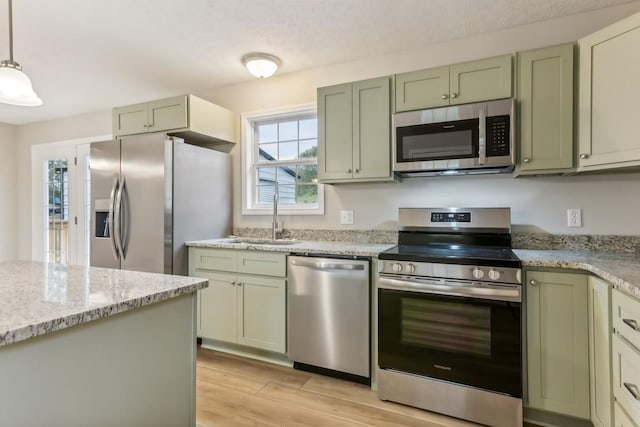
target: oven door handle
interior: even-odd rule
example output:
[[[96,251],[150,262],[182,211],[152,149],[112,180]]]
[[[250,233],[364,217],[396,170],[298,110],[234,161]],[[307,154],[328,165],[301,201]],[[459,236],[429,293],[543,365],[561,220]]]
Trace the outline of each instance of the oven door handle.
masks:
[[[386,277],[379,277],[378,289],[400,290],[430,294],[434,294],[450,296],[459,296],[479,299],[518,302],[522,302],[521,291],[521,286],[515,285],[505,285],[483,284],[479,287],[478,284],[466,284],[458,282],[454,284],[445,280],[443,283],[434,283],[427,280],[419,279],[415,278],[410,280],[406,280]]]

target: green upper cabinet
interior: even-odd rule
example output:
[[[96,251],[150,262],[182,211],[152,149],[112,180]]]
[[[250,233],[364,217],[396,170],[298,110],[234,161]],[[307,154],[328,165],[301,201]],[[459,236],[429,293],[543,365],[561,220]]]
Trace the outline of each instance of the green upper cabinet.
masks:
[[[640,129],[637,125],[640,114],[640,85],[638,81],[640,74],[640,12],[579,40],[579,148],[578,171],[584,171],[601,169],[640,166]]]
[[[517,53],[517,90],[519,117],[519,140],[520,150],[517,173],[522,175],[527,174],[561,173],[571,171],[574,165],[573,110],[574,90],[574,44],[563,45]]]
[[[121,107],[113,108],[113,133],[115,137],[153,132],[165,132],[185,139],[191,142],[204,144],[235,143],[235,113],[192,95],[184,95],[176,97]]]
[[[400,112],[468,103],[495,99],[508,98],[512,96],[512,55],[507,55],[495,57],[437,68],[416,71],[396,75],[395,82],[395,111]]]
[[[391,168],[390,109],[391,77],[382,77],[362,81],[322,88],[318,88],[318,119],[319,133],[318,178],[320,182],[330,183],[389,181],[393,179]]]
[[[578,274],[537,271],[528,270],[526,274],[527,322],[528,406],[533,408],[586,419],[590,418],[590,401],[588,318],[588,288],[586,275]]]
[[[449,105],[449,67],[435,68],[410,72],[396,75],[395,84],[396,112],[408,111]]]

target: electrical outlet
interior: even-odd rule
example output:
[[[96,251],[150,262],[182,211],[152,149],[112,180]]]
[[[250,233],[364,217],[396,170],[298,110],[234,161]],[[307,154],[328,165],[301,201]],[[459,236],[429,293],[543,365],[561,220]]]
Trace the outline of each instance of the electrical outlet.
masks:
[[[354,222],[354,215],[352,210],[341,210],[340,213],[340,222],[342,225],[346,225],[353,224]]]
[[[567,226],[570,227],[582,227],[582,222],[581,209],[567,209]]]

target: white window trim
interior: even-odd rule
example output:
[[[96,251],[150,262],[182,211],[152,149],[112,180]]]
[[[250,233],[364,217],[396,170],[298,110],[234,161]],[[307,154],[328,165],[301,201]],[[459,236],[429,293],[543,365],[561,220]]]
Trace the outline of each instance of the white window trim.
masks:
[[[316,104],[305,104],[240,114],[241,124],[241,133],[242,175],[241,179],[242,195],[242,215],[272,215],[272,207],[250,207],[249,201],[253,199],[255,190],[254,181],[255,183],[254,171],[252,167],[253,153],[253,130],[251,122],[257,119],[263,120],[278,119],[294,114],[317,113],[317,108]],[[324,215],[324,188],[323,184],[318,184],[318,207],[306,208],[298,206],[293,207],[285,205],[278,205],[278,215]]]

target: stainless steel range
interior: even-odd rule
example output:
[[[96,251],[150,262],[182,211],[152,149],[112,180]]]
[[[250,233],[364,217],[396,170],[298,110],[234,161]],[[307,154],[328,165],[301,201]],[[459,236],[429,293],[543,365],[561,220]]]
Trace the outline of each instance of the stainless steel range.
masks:
[[[378,395],[380,399],[394,401],[492,426],[522,426],[522,339],[521,308],[522,303],[521,264],[511,249],[510,208],[400,208],[399,213],[399,234],[398,245],[380,254],[378,296]]]

